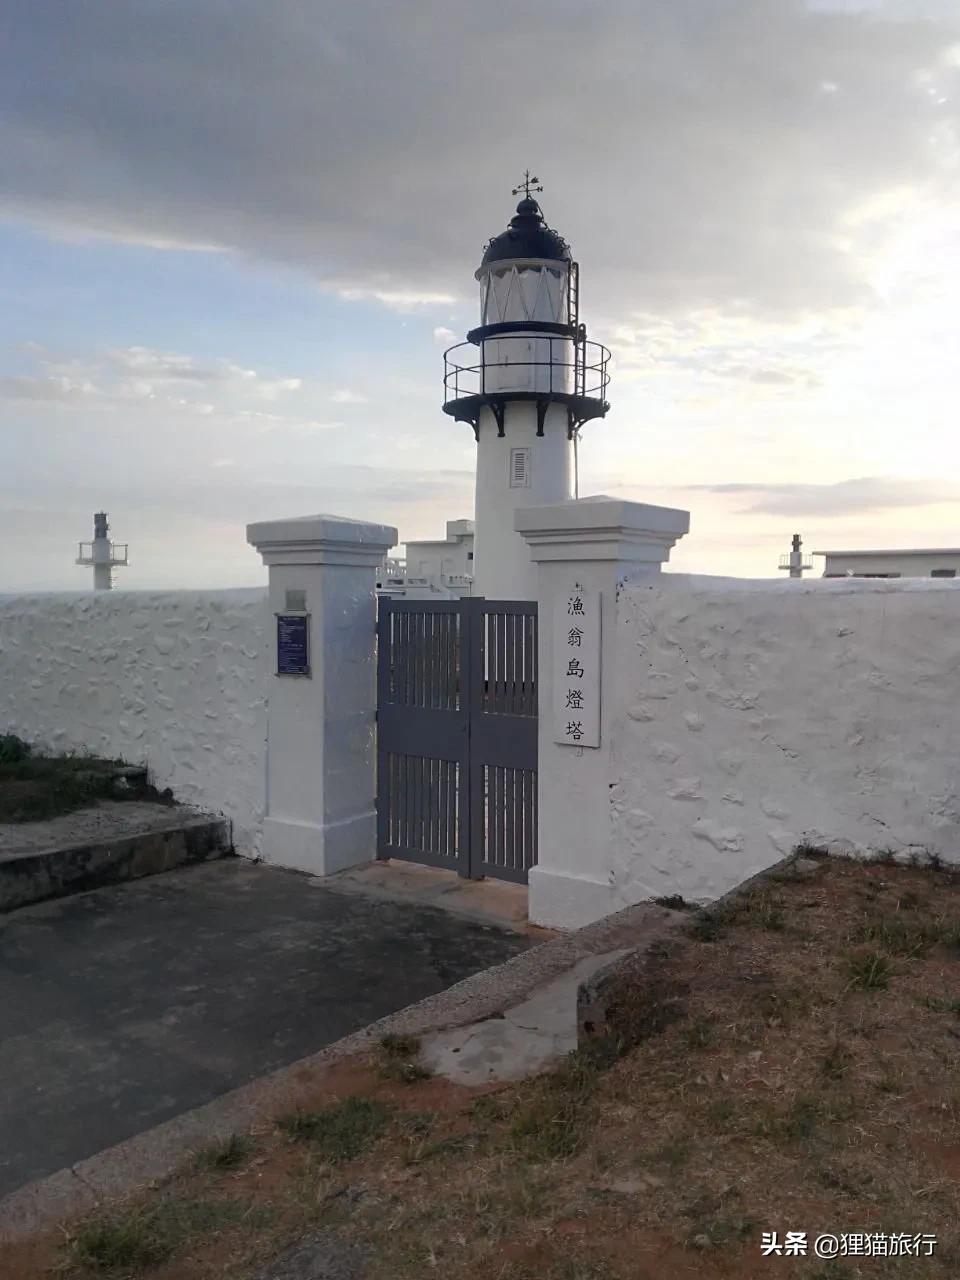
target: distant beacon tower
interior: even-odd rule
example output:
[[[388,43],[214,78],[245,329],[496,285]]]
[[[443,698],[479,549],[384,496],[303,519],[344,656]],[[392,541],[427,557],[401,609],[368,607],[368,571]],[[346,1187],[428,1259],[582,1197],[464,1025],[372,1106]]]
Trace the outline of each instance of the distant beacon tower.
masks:
[[[572,499],[576,440],[583,422],[606,415],[609,353],[600,343],[588,342],[579,315],[579,269],[564,238],[548,227],[531,190],[543,190],[527,170],[523,184],[512,192],[524,194],[506,231],[487,242],[476,278],[480,284],[481,325],[467,333],[467,340],[445,352],[445,413],[472,425],[477,442],[474,574],[473,594],[493,599],[529,600],[536,598],[536,577],[527,546],[514,529],[514,509]]]
[[[803,559],[801,548],[802,544],[800,534],[793,534],[792,549],[789,554],[780,556],[779,570],[788,570],[790,579],[802,579],[803,573],[812,569],[812,561]]]
[[[94,571],[94,588],[98,590],[111,590],[113,585],[112,572],[114,567],[128,565],[128,544],[111,543],[108,536],[109,527],[106,512],[101,512],[94,515],[94,538],[92,542],[80,542],[78,557],[75,564],[85,566],[92,566]]]

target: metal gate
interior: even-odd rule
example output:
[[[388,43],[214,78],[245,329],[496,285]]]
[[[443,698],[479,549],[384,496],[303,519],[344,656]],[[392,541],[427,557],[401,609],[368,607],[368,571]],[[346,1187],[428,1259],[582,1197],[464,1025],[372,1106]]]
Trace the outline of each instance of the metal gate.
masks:
[[[403,859],[449,869],[470,877],[490,876],[524,883],[537,855],[537,603],[486,600],[398,601],[378,598],[378,857]]]

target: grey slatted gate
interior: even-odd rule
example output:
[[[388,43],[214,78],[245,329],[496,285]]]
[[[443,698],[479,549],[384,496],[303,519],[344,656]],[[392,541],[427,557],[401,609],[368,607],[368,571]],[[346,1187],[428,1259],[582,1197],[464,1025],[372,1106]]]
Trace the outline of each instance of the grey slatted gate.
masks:
[[[455,601],[395,601],[383,596],[378,601],[378,857],[399,858],[453,870],[470,877],[490,876],[524,883],[537,855],[537,608],[534,602],[507,602],[470,599]]]

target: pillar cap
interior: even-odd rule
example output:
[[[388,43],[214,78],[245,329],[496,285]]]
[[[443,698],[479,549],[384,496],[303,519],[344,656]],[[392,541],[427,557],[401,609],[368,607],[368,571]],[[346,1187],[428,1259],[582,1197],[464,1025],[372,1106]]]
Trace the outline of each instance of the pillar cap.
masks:
[[[254,523],[247,526],[247,541],[257,549],[266,565],[299,564],[338,564],[376,567],[398,540],[398,531],[394,527],[329,515],[312,515],[280,520]]]
[[[677,540],[689,531],[689,513],[683,510],[627,501],[604,495],[598,495],[581,499],[520,509],[515,512],[514,526],[529,545],[533,562],[568,560],[601,561],[645,561],[662,563]]]

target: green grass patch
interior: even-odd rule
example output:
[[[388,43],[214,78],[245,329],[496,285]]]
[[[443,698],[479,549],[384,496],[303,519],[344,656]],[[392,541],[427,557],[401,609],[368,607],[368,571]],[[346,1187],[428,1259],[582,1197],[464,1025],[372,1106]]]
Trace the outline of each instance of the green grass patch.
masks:
[[[514,1116],[508,1131],[508,1146],[532,1160],[567,1159],[579,1150],[585,1137],[589,1105],[602,1075],[621,1056],[622,1048],[618,1041],[600,1040],[567,1055],[554,1070],[541,1077]]]
[[[191,1241],[208,1238],[219,1231],[242,1224],[252,1229],[263,1228],[272,1218],[272,1212],[264,1209],[252,1209],[234,1201],[198,1200],[166,1195],[148,1207],[137,1207],[95,1216],[80,1225],[68,1238],[64,1247],[68,1263],[87,1275],[136,1276],[165,1262]]]
[[[557,1160],[571,1157],[580,1149],[584,1138],[584,1107],[581,1098],[543,1088],[524,1106],[519,1109],[509,1129],[509,1144],[515,1152],[535,1161]]]
[[[892,974],[892,966],[886,953],[878,950],[849,954],[845,962],[850,986],[864,990],[883,990],[887,988]]]
[[[354,1159],[370,1147],[382,1134],[391,1117],[391,1108],[376,1100],[351,1096],[343,1101],[322,1109],[310,1112],[298,1111],[277,1118],[277,1126],[292,1140],[307,1142],[325,1159],[331,1163],[341,1163]]]

